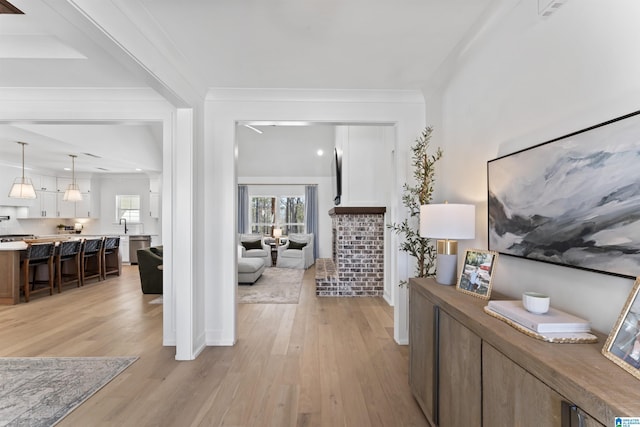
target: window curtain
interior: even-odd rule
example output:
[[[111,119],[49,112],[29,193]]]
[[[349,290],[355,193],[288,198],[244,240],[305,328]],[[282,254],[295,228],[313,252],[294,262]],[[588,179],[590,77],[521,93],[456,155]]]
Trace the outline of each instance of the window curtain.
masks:
[[[238,185],[238,210],[237,215],[238,233],[243,234],[248,233],[249,223],[249,193],[247,185]]]
[[[312,233],[314,236],[314,246],[313,251],[314,259],[317,259],[318,251],[318,204],[317,185],[307,185],[305,188],[305,203],[306,207],[305,216],[305,224],[307,233]]]

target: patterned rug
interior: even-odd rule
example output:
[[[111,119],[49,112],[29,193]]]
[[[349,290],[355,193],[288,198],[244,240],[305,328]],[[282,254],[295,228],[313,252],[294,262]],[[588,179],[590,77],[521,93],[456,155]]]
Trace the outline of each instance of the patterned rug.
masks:
[[[102,357],[72,358],[0,358],[0,426],[21,426],[38,427],[53,426],[134,362],[138,357]]]
[[[262,303],[297,304],[299,299],[302,284],[302,280],[305,270],[301,269],[295,269],[271,267],[265,269],[261,277],[252,285],[238,285],[238,303]]]

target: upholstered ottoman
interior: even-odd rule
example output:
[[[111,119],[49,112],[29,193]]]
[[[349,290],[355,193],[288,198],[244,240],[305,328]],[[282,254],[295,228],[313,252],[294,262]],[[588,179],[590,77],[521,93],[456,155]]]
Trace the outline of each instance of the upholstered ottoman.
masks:
[[[262,258],[238,258],[238,283],[251,284],[255,283],[264,271],[266,267]]]

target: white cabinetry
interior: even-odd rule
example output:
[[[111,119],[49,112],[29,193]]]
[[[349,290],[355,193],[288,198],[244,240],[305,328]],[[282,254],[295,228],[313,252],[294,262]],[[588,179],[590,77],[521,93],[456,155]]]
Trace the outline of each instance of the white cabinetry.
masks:
[[[59,217],[64,218],[73,218],[75,215],[75,202],[65,201],[63,200],[64,196],[64,192],[57,192],[57,201],[58,213]]]
[[[31,177],[33,185],[36,191],[43,191],[56,192],[56,176],[41,175],[33,174]]]
[[[59,217],[64,218],[91,218],[91,198],[90,193],[82,193],[82,200],[75,202],[65,201],[63,200],[64,192],[57,192],[57,204]]]
[[[127,235],[120,235],[120,245],[119,250],[121,257],[122,262],[125,263],[130,263],[129,250],[129,236]]]
[[[72,180],[68,178],[57,178],[56,189],[57,187],[57,202],[59,217],[64,218],[91,218],[91,206],[90,183],[90,179],[76,179],[76,183],[81,191],[83,199],[77,202],[64,201],[63,199],[65,191],[72,182]]]
[[[149,205],[150,217],[153,218],[159,218],[160,214],[160,194],[158,193],[150,193],[149,200]]]
[[[149,189],[150,187],[149,200],[149,216],[152,218],[159,218],[161,206],[160,201],[160,177],[150,178],[150,182]]]
[[[75,218],[88,218],[92,217],[91,212],[91,193],[82,193],[83,200],[75,202]]]
[[[29,207],[28,212],[28,218],[54,218],[58,217],[57,204],[56,197],[57,193],[49,191],[36,191],[36,195],[37,197]]]

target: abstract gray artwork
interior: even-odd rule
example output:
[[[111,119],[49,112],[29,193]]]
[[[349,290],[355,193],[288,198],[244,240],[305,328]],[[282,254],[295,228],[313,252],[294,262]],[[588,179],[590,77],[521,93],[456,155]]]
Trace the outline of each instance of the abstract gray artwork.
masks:
[[[489,162],[488,169],[489,249],[505,254],[627,277],[637,277],[640,272],[640,111]]]

